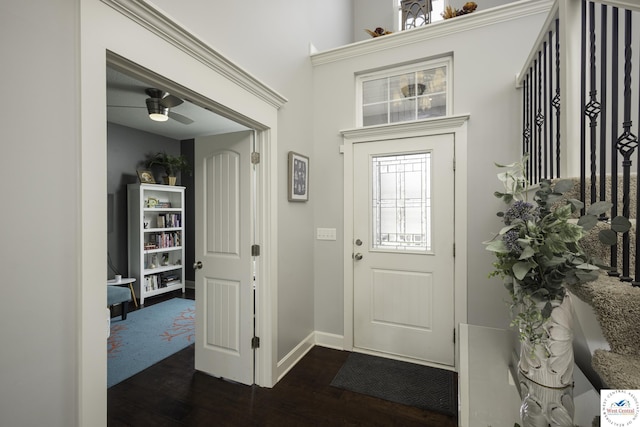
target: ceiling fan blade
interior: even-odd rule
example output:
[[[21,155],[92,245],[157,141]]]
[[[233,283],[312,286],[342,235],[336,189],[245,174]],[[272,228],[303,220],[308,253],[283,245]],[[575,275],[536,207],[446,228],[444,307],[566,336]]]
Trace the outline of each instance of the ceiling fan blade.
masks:
[[[190,124],[194,122],[193,120],[187,117],[177,113],[170,111],[169,111],[168,116],[169,114],[169,117],[181,123],[186,125]]]
[[[175,96],[171,95],[167,95],[167,96],[161,99],[160,100],[160,104],[167,108],[171,108],[179,105],[185,102],[181,99]]]

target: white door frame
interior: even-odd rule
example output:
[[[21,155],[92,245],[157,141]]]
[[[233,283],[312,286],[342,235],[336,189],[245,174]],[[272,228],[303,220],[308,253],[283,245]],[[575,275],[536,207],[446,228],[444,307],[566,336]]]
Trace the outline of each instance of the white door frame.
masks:
[[[142,80],[151,80],[179,97],[189,99],[190,101],[248,127],[254,126],[255,151],[261,154],[261,160],[258,166],[258,187],[256,188],[255,209],[257,216],[255,234],[257,243],[264,248],[257,264],[255,305],[256,333],[261,339],[261,348],[255,351],[255,363],[254,376],[256,383],[261,386],[271,387],[275,384],[274,377],[276,373],[272,367],[275,360],[272,349],[276,347],[275,340],[276,329],[269,327],[271,319],[276,318],[271,301],[278,294],[273,287],[277,281],[271,279],[271,263],[276,263],[275,251],[264,249],[275,247],[272,234],[265,232],[271,229],[274,217],[269,209],[274,191],[271,186],[265,184],[274,170],[270,164],[274,155],[275,149],[270,142],[270,129],[260,129],[257,124],[253,123],[222,106],[217,105],[210,100],[161,76],[156,75],[129,61],[112,53],[108,52],[107,59],[109,66],[116,68],[120,71]]]
[[[352,254],[353,250],[353,200],[354,194],[353,171],[353,145],[368,142],[444,134],[453,134],[455,143],[454,159],[456,167],[454,189],[454,240],[456,251],[454,263],[454,322],[457,330],[459,323],[467,323],[467,122],[470,115],[458,115],[419,121],[345,130],[341,131],[343,138],[341,151],[344,155],[344,239],[343,243],[344,259],[343,269],[344,297],[344,339],[343,348],[348,351],[353,351],[353,308],[354,274]],[[459,339],[455,341],[455,369],[459,368]]]
[[[79,178],[75,184],[79,193],[78,223],[77,292],[74,299],[78,315],[78,327],[76,333],[77,425],[106,425],[106,353],[104,346],[106,335],[106,288],[96,284],[103,283],[107,253],[106,245],[101,245],[107,232],[106,167],[106,64],[110,52],[157,73],[182,90],[190,88],[206,106],[257,131],[257,143],[262,155],[260,198],[258,202],[259,228],[262,259],[261,285],[258,290],[259,305],[256,309],[260,320],[261,356],[256,368],[258,385],[270,387],[277,382],[277,256],[278,155],[277,144],[278,110],[287,100],[185,29],[150,3],[133,0],[80,0],[79,5],[79,61],[77,65],[80,126],[77,130],[80,141],[77,156],[80,165]]]

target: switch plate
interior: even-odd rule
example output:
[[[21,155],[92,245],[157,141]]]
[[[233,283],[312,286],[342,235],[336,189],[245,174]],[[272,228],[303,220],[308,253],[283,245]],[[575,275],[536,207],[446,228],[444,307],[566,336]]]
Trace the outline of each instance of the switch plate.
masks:
[[[316,236],[317,240],[330,240],[335,241],[336,239],[336,229],[334,228],[317,228],[317,234]]]

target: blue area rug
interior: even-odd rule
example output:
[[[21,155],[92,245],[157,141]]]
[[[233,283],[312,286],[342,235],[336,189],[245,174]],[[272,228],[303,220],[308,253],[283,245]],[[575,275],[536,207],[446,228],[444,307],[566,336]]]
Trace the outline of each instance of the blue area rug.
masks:
[[[175,298],[129,313],[125,321],[119,317],[111,319],[111,334],[107,341],[108,364],[108,371],[107,386],[110,387],[128,378],[167,357],[195,342],[195,300]]]

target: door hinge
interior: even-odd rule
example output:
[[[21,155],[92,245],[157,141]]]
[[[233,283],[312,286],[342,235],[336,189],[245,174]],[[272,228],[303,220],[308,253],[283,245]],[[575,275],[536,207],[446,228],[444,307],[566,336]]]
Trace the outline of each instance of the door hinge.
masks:
[[[251,256],[255,257],[260,255],[260,245],[255,244],[251,246]]]
[[[260,348],[260,338],[256,336],[254,336],[251,340],[251,348],[254,349]]]
[[[453,257],[457,256],[456,255],[456,247],[454,242],[453,244]]]
[[[455,345],[456,341],[456,330],[454,327],[453,332],[453,342]]]
[[[258,152],[252,152],[251,155],[251,163],[255,165],[260,163],[260,153]]]

